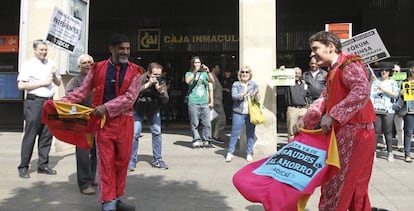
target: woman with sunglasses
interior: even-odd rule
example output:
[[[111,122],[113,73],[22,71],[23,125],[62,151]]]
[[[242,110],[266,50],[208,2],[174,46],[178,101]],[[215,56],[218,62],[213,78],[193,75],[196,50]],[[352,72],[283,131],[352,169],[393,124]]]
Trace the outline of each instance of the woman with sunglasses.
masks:
[[[387,153],[387,160],[390,162],[394,161],[394,157],[392,149],[392,132],[394,123],[393,121],[395,112],[393,108],[393,99],[397,98],[399,93],[399,89],[397,84],[395,80],[389,79],[392,75],[393,64],[389,62],[380,62],[379,66],[381,73],[380,77],[374,81],[371,87],[371,100],[373,103],[376,113],[376,120],[374,124],[375,129],[377,135],[382,133],[385,137]]]
[[[248,103],[248,97],[259,99],[259,89],[258,84],[251,80],[252,76],[252,69],[248,66],[243,66],[238,72],[238,77],[239,81],[234,82],[232,86],[231,93],[233,101],[232,130],[226,157],[226,162],[231,162],[237,141],[244,124],[246,127],[247,146],[246,153],[247,153],[246,158],[247,161],[252,161],[254,139],[255,129],[255,125],[251,123],[249,118]]]

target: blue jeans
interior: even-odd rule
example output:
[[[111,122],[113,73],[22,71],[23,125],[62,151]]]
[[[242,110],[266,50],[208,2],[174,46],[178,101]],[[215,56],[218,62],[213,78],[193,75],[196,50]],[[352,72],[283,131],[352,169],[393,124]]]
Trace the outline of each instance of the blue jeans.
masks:
[[[190,128],[192,132],[193,136],[193,142],[202,140],[203,141],[210,141],[211,137],[211,131],[210,114],[210,110],[208,104],[188,104],[188,110],[190,121]],[[199,126],[201,126],[201,138],[198,130]]]
[[[152,142],[153,158],[156,162],[156,160],[160,160],[162,159],[161,154],[162,147],[161,126],[161,121],[160,114],[161,113],[157,112],[152,115],[147,115],[147,117],[150,123],[150,130],[152,134]],[[131,156],[128,167],[131,168],[135,168],[135,167],[137,160],[137,156],[139,140],[140,134],[142,130],[142,127],[143,117],[139,116],[135,111],[133,112],[134,118],[134,138],[132,146]]]
[[[242,114],[234,112],[233,111],[232,122],[232,126],[231,135],[229,143],[228,152],[229,153],[233,154],[236,145],[238,140],[238,138],[244,125],[246,126],[247,147],[246,151],[247,155],[252,155],[253,153],[253,148],[255,131],[255,127],[256,126],[251,123],[250,124],[249,114]]]
[[[414,114],[406,114],[404,117],[404,153],[405,157],[409,157],[410,156],[411,144],[411,138],[414,131]]]

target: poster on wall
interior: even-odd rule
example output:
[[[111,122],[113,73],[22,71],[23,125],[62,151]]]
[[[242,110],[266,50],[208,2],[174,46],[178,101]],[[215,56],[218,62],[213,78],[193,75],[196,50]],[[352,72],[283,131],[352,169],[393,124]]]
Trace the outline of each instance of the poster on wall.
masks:
[[[18,35],[0,35],[0,53],[18,53],[19,49],[18,42],[19,38]]]
[[[77,60],[79,56],[85,53],[87,53],[87,23],[87,15],[88,7],[87,3],[83,0],[70,0],[70,14],[74,17],[79,20],[83,22],[82,26],[80,36],[78,39],[77,45],[75,46],[74,50],[69,56],[69,73],[74,74],[75,74],[79,73],[79,69],[77,64]]]
[[[352,23],[328,23],[330,24],[325,24],[325,31],[331,32],[338,36],[339,37],[341,41],[349,39],[352,37]]]
[[[0,100],[21,100],[22,98],[22,91],[19,90],[17,86],[17,77],[18,73],[16,72],[0,72]]]

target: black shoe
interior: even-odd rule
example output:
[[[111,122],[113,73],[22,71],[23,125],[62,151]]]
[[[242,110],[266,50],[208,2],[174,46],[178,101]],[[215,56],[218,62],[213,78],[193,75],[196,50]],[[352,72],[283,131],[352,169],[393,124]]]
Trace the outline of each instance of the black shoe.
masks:
[[[218,138],[213,138],[212,137],[211,142],[218,144],[223,144],[226,143],[222,140]]]
[[[28,173],[28,169],[26,168],[18,168],[19,176],[21,178],[25,179],[30,178],[30,175]]]
[[[135,211],[135,206],[129,205],[125,203],[120,200],[118,200],[116,204],[116,210],[119,211]]]
[[[388,211],[388,209],[384,209],[380,208],[372,207],[372,211]]]
[[[54,175],[58,173],[54,170],[48,167],[44,167],[42,168],[38,168],[37,173],[39,174],[43,174]]]

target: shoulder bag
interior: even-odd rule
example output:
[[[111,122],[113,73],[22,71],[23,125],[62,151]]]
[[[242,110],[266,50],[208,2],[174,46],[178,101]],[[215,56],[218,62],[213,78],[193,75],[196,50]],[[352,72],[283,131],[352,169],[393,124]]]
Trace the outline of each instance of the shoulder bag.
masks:
[[[258,125],[264,123],[265,119],[260,107],[260,103],[253,97],[253,98],[249,96],[248,99],[248,111],[249,109],[250,122],[255,125]]]

